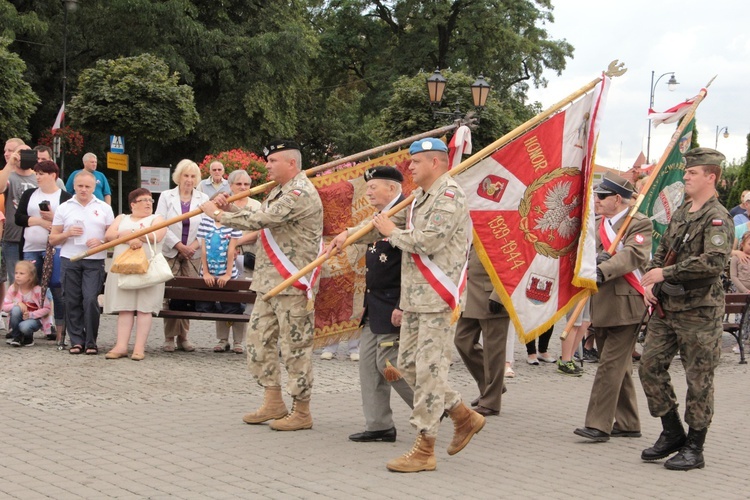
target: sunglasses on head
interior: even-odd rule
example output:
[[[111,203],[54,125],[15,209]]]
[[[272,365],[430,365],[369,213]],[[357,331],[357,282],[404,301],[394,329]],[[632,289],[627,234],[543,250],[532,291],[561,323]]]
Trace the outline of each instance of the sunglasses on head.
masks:
[[[597,196],[599,200],[603,200],[607,198],[608,197],[616,195],[616,193],[612,193],[610,192],[608,193],[596,193],[596,197]]]

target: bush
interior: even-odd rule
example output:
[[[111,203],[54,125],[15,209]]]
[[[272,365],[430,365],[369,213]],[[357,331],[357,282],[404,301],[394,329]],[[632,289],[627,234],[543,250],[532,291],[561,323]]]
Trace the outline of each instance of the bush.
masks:
[[[214,161],[219,161],[225,166],[225,177],[232,172],[236,170],[243,170],[247,172],[251,179],[253,187],[263,184],[267,182],[267,175],[266,162],[260,157],[254,153],[239,148],[228,151],[221,152],[214,155],[207,155],[199,165],[202,179],[209,177],[209,166]],[[264,194],[262,193],[253,197],[261,200]]]

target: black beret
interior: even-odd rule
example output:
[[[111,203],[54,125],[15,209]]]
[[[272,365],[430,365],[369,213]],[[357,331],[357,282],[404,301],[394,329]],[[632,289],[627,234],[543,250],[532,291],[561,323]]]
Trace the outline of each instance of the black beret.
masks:
[[[696,166],[713,165],[720,166],[726,159],[724,155],[715,149],[699,147],[701,148],[695,148],[688,151],[683,155],[686,162],[685,168]]]
[[[391,166],[377,166],[366,170],[364,174],[364,178],[366,182],[373,179],[381,179],[395,181],[400,183],[403,182],[403,176],[399,170]]]
[[[271,142],[263,148],[263,154],[266,159],[272,154],[284,150],[300,150],[299,144],[292,140],[284,139],[276,140]]]

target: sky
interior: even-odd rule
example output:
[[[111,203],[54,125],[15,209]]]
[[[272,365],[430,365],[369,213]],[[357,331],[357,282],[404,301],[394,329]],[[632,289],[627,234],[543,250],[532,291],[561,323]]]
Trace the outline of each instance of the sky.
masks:
[[[739,161],[747,155],[747,136],[750,131],[750,3],[743,0],[715,0],[711,2],[660,0],[630,0],[626,2],[607,2],[588,0],[553,0],[554,23],[544,25],[551,40],[565,40],[575,48],[574,56],[560,76],[549,70],[543,75],[550,81],[545,89],[530,89],[529,100],[541,102],[544,110],[597,77],[616,58],[629,70],[625,74],[612,80],[597,149],[596,163],[614,169],[629,170],[641,151],[646,154],[648,131],[648,111],[652,70],[657,80],[663,73],[674,72],[679,85],[671,93],[666,83],[670,75],[663,76],[654,90],[654,111],[663,111],[697,94],[714,75],[718,75],[708,90],[708,94],[697,110],[698,139],[701,146],[713,148],[716,142],[716,129],[728,128],[729,138],[719,134],[717,149],[726,155],[728,162]],[[651,159],[656,161],[664,151],[674,131],[674,125],[664,124],[651,130]]]

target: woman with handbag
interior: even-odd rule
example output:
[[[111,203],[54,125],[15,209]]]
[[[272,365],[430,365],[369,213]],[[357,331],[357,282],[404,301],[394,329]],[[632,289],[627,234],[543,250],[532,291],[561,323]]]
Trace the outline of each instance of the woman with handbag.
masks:
[[[169,226],[164,241],[163,253],[172,268],[174,276],[199,277],[201,258],[200,243],[197,238],[197,234],[202,215],[200,214],[176,223]],[[196,163],[186,158],[178,163],[172,176],[177,187],[163,192],[160,196],[156,212],[167,220],[191,211],[195,209],[208,200],[208,196],[196,189],[201,179],[200,169]],[[165,343],[162,349],[166,352],[175,352],[175,337],[178,349],[189,352],[196,349],[188,340],[189,320],[184,319],[164,318]]]
[[[60,204],[70,199],[73,195],[59,188],[57,181],[59,174],[59,167],[52,161],[41,161],[34,166],[38,188],[31,188],[25,191],[20,198],[15,217],[15,225],[24,228],[21,241],[23,252],[23,259],[34,262],[36,269],[37,276],[43,288],[48,288],[51,292],[53,300],[54,318],[56,333],[47,334],[48,341],[57,339],[60,344],[65,336],[65,326],[64,315],[65,305],[61,279],[60,247],[54,248],[52,272],[48,282],[44,283],[43,265],[48,248],[52,251],[49,241],[49,234],[55,212]]]
[[[145,347],[152,323],[152,313],[157,313],[161,310],[165,287],[163,283],[137,289],[125,289],[118,286],[119,273],[109,271],[106,281],[104,299],[104,311],[108,314],[118,312],[116,345],[105,355],[106,359],[116,359],[127,357],[130,337],[134,322],[136,326],[136,337],[131,359],[136,360],[144,359]],[[151,192],[142,187],[131,192],[128,197],[131,210],[131,215],[123,214],[118,216],[105,234],[105,240],[111,241],[163,221],[163,217],[153,213],[153,200]],[[128,249],[144,249],[144,259],[150,259],[152,250],[156,253],[161,252],[162,241],[167,231],[166,227],[119,245],[114,248],[114,261]]]

